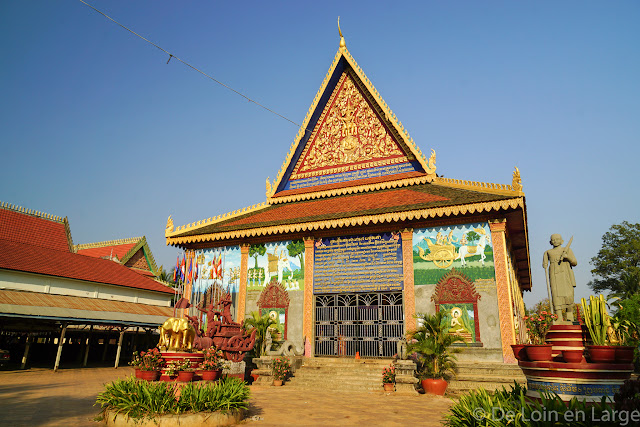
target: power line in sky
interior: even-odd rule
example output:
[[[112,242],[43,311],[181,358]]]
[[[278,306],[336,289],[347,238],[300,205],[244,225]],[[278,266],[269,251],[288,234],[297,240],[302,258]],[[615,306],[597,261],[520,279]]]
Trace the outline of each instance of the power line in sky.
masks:
[[[117,21],[98,9],[82,0],[79,1],[127,31],[141,39],[165,53],[169,55],[169,59],[167,61],[167,65],[173,58],[220,85],[262,108],[280,117],[301,128],[301,125],[252,99],[240,92],[225,84],[185,61],[181,59],[144,37]],[[310,132],[309,128],[304,131]]]

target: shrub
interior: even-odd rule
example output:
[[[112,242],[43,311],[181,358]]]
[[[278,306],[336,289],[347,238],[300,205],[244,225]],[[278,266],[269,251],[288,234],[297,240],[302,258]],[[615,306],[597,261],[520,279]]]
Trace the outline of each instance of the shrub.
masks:
[[[274,358],[273,361],[272,372],[275,380],[286,380],[291,374],[291,366],[289,360],[285,358]]]
[[[395,383],[396,374],[395,371],[395,367],[391,365],[388,367],[383,368],[382,375],[382,383],[385,384],[391,384]]]
[[[624,417],[630,413],[615,413],[614,406],[603,398],[601,402],[587,403],[580,401],[575,398],[566,403],[556,394],[551,392],[544,392],[539,402],[526,397],[526,388],[515,383],[510,390],[504,389],[491,393],[483,389],[478,389],[461,396],[455,404],[451,406],[443,421],[445,426],[452,427],[462,426],[466,427],[483,426],[499,427],[503,426],[524,427],[534,426],[539,427],[553,426],[580,427],[595,426],[604,427],[635,424],[624,424]]]
[[[117,380],[106,385],[104,391],[97,396],[96,404],[100,404],[103,414],[107,410],[127,415],[132,418],[152,418],[157,415],[170,414],[178,414],[190,412],[207,412],[220,411],[224,412],[248,408],[249,389],[244,382],[234,377],[225,377],[214,383],[187,383],[181,390],[180,397],[176,399],[176,384],[172,382],[156,382],[138,381],[134,378],[123,380]]]

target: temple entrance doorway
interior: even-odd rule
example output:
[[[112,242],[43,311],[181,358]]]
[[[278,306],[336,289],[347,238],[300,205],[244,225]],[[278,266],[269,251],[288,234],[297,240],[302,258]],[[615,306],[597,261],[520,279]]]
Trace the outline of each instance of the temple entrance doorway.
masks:
[[[397,343],[403,336],[404,328],[403,299],[402,292],[380,292],[370,293],[315,294],[315,356],[354,357],[358,351],[361,358],[391,358],[397,351]]]

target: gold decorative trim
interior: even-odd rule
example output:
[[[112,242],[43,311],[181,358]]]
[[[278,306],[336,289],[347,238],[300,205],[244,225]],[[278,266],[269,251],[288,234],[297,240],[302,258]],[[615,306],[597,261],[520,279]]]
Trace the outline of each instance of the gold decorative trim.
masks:
[[[98,248],[108,246],[116,246],[126,244],[134,243],[138,243],[143,237],[136,237],[132,238],[120,239],[115,240],[100,242],[96,242],[83,244],[79,244],[74,246],[74,251],[89,249],[94,248]]]
[[[270,206],[268,203],[264,202],[263,203],[257,204],[220,215],[215,217],[211,217],[205,220],[200,220],[195,222],[180,226],[174,229],[172,220],[171,223],[171,227],[167,227],[165,230],[165,236],[167,239],[174,235],[183,233],[189,231],[193,231],[203,227],[229,220],[250,213],[256,212]]]
[[[30,209],[26,209],[23,207],[16,205],[10,204],[6,202],[0,202],[0,208],[13,211],[15,212],[33,216],[53,221],[63,223],[65,218],[58,216],[56,216],[38,211]]]
[[[289,196],[277,197],[270,200],[271,204],[276,204],[316,199],[327,197],[347,194],[360,193],[378,190],[424,184],[434,181],[434,176],[425,175],[420,177],[401,179],[402,180],[386,181],[377,183],[357,186],[336,188],[330,190],[318,191]]]
[[[440,177],[436,177],[433,182],[436,184],[455,188],[464,189],[492,194],[496,194],[512,196],[516,195],[519,196],[524,196],[522,189],[522,185],[518,186],[514,189],[512,185],[482,182],[462,180]]]
[[[433,151],[429,162],[420,149],[414,142],[408,132],[394,114],[367,77],[362,69],[351,55],[343,41],[340,46],[328,71],[303,121],[301,126],[279,171],[273,185],[272,190],[275,190],[281,183],[287,169],[290,164],[295,152],[307,131],[311,132],[314,130],[307,130],[312,114],[316,109],[321,98],[327,88],[329,82],[341,58],[344,57],[351,68],[384,114],[384,118],[393,126],[403,142],[428,174],[435,176],[435,157]],[[271,203],[271,197],[267,196],[267,203]]]
[[[524,200],[521,196],[514,199],[432,208],[400,212],[342,218],[333,220],[317,221],[305,223],[285,224],[276,226],[262,227],[214,233],[186,236],[166,236],[166,245],[177,245],[209,241],[251,237],[273,234],[277,234],[354,226],[371,224],[388,223],[396,221],[415,220],[471,213],[489,212],[493,210],[498,211],[502,209],[514,209],[520,207],[524,209]]]

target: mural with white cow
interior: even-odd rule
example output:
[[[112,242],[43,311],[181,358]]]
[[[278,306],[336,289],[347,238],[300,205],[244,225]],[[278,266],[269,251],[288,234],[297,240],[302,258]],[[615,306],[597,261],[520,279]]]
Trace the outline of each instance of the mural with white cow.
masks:
[[[453,268],[461,271],[472,280],[481,279],[494,279],[495,275],[490,227],[487,222],[418,229],[414,229],[413,241],[414,285],[436,284],[448,272]]]
[[[287,241],[264,243],[251,245],[249,251],[249,258],[247,276],[247,290],[262,290],[271,280],[275,280],[283,284],[287,290],[292,291],[304,290],[304,243],[301,239],[296,241]]]

